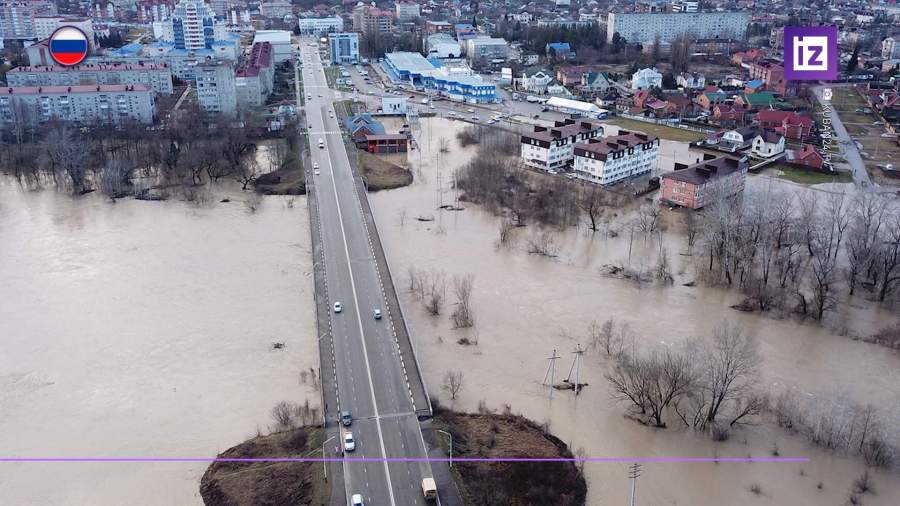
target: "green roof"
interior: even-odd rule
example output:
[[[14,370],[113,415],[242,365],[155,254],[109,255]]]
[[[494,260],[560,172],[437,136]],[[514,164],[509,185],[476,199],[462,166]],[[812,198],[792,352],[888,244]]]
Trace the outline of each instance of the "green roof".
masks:
[[[772,92],[758,92],[756,93],[745,93],[741,95],[742,100],[746,103],[752,106],[763,105],[771,105],[776,102],[776,98]]]

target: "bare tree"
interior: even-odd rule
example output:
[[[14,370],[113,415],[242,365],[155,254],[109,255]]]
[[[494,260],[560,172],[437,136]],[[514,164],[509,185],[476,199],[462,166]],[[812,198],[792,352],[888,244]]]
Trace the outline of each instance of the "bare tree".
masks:
[[[606,374],[606,379],[609,381],[616,399],[630,403],[636,414],[645,416],[648,422],[658,427],[666,427],[664,415],[669,407],[678,403],[679,399],[690,392],[695,381],[694,371],[686,355],[667,349],[653,351],[647,354],[638,354],[624,353],[619,356],[614,370]]]
[[[458,394],[461,390],[463,386],[463,381],[464,377],[462,371],[447,371],[444,376],[443,381],[442,388],[449,393],[451,400],[455,400]]]
[[[451,316],[454,326],[458,328],[468,328],[474,326],[474,316],[471,305],[471,296],[474,283],[474,278],[471,274],[463,276],[455,276],[453,282],[453,289],[456,299],[456,306]]]
[[[875,255],[887,205],[887,200],[874,191],[861,191],[856,196],[853,202],[849,229],[845,247],[848,263],[848,271],[847,275],[850,295],[854,294],[857,282],[861,274],[870,274]]]
[[[554,233],[548,230],[544,230],[542,231],[533,231],[528,240],[528,252],[531,254],[535,254],[550,257],[556,257],[558,250],[556,243],[556,237]]]

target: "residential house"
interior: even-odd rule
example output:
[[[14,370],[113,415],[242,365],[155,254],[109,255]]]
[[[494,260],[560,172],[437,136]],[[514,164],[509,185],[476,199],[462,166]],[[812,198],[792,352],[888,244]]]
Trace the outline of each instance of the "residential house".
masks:
[[[607,72],[589,72],[582,75],[582,81],[579,89],[581,93],[593,96],[604,95],[613,87],[613,82]]]
[[[764,129],[772,130],[783,135],[789,139],[802,139],[810,135],[813,127],[813,122],[811,118],[792,111],[762,110],[753,118],[755,122]]]
[[[777,100],[773,92],[768,92],[746,93],[742,93],[737,96],[734,101],[735,105],[739,106],[747,110],[756,110],[765,109],[773,107]]]
[[[676,82],[679,87],[690,89],[703,89],[706,85],[706,80],[704,74],[681,72],[676,78]]]
[[[716,105],[714,108],[712,117],[715,123],[723,127],[735,127],[736,125],[743,124],[745,112],[741,107],[734,106],[733,104],[722,103]]]
[[[787,150],[785,160],[789,164],[805,168],[816,170],[822,170],[825,166],[825,158],[817,151],[813,145],[808,144],[804,144],[800,150]]]
[[[752,139],[750,152],[760,158],[770,158],[782,154],[785,150],[785,140],[783,136],[769,130],[763,130]]]
[[[675,94],[666,96],[666,101],[673,107],[673,115],[681,117],[693,117],[695,114],[695,105],[688,95]]]
[[[590,73],[591,68],[586,66],[564,66],[557,69],[556,79],[564,86],[569,87],[573,87],[582,83],[586,74]]]
[[[765,84],[762,80],[758,79],[747,81],[747,82],[743,84],[745,93],[756,93],[762,91],[764,88]]]
[[[640,69],[632,75],[631,86],[631,90],[639,90],[648,89],[654,87],[661,88],[662,84],[662,74],[654,68],[643,68],[645,69]]]
[[[738,66],[748,65],[762,58],[764,55],[763,50],[756,48],[743,51],[732,54],[731,63]]]
[[[524,69],[522,76],[519,80],[519,89],[536,94],[546,94],[548,86],[555,81],[553,75],[545,69],[541,68]]]
[[[570,44],[567,42],[551,42],[546,45],[545,52],[548,57],[558,60],[566,60],[574,57],[574,53],[572,52]]]
[[[371,134],[365,136],[366,150],[370,153],[402,153],[407,152],[408,146],[408,139],[406,135],[398,134]]]
[[[520,140],[521,146],[521,157],[526,165],[543,170],[556,172],[564,169],[574,158],[574,146],[579,143],[586,142],[603,134],[603,128],[600,122],[592,120],[581,119],[573,120],[556,121],[554,127],[535,127],[534,132],[522,135]]]
[[[719,195],[732,196],[741,193],[744,189],[748,167],[746,156],[739,159],[724,156],[718,157],[706,154],[704,160],[694,165],[685,167],[681,164],[676,164],[676,170],[664,174],[661,179],[661,199],[665,202],[696,210],[702,208],[713,198]]]
[[[741,127],[735,129],[729,130],[723,133],[718,145],[718,149],[724,151],[734,152],[746,149],[750,147],[753,140],[759,132],[753,127]]]
[[[644,109],[647,105],[649,101],[655,99],[651,94],[649,90],[640,90],[632,95],[632,102],[635,108]]]
[[[714,91],[705,91],[697,96],[697,104],[705,110],[709,111],[713,109],[716,105],[724,103],[728,96],[722,91],[717,89]]]
[[[346,128],[357,147],[362,149],[367,147],[366,137],[369,135],[382,135],[386,133],[383,124],[377,121],[369,114],[359,114],[361,115],[351,116],[345,120]]]
[[[748,68],[749,74],[751,80],[757,79],[762,80],[765,84],[766,90],[776,93],[782,96],[789,96],[793,94],[796,89],[784,78],[784,67],[780,63],[766,60],[751,62]]]
[[[618,135],[592,139],[585,143],[574,145],[574,175],[583,180],[603,185],[613,184],[628,178],[648,174],[657,166],[659,150],[659,139],[643,133],[620,130]]]

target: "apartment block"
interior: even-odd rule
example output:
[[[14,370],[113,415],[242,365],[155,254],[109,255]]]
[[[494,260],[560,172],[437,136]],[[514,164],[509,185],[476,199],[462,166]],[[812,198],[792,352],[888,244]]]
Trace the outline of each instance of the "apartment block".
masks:
[[[145,124],[153,123],[154,107],[154,96],[152,90],[144,85],[136,85],[102,85],[27,87],[8,87],[0,88],[0,127],[8,128],[14,125],[33,125],[54,120],[89,126],[103,124],[121,124],[132,121]]]
[[[608,137],[591,139],[586,143],[574,145],[574,175],[583,180],[602,185],[609,185],[630,178],[648,174],[657,166],[659,153],[659,138],[641,133],[620,130],[618,135]]]
[[[172,71],[168,66],[160,63],[141,62],[139,63],[86,63],[71,67],[53,66],[33,66],[17,67],[7,71],[7,85],[14,87],[104,85],[145,85],[155,94],[169,95],[173,93]]]
[[[302,35],[322,35],[334,32],[341,32],[345,29],[343,20],[339,15],[334,17],[312,18],[302,18],[298,19],[298,28]]]
[[[703,161],[693,165],[684,167],[680,164],[676,164],[676,170],[664,174],[661,179],[661,199],[668,203],[696,210],[702,208],[718,195],[732,196],[742,192],[744,188],[749,164],[746,157],[738,159],[727,157],[717,157],[706,153]]]
[[[574,120],[568,119],[563,121],[556,121],[554,127],[535,127],[534,132],[522,135],[520,139],[521,149],[521,157],[526,165],[543,170],[554,172],[565,169],[568,164],[573,161],[575,144],[584,143],[603,134],[602,124],[593,120]]]
[[[484,66],[489,65],[494,62],[505,62],[508,56],[508,43],[504,38],[477,37],[466,40],[466,57],[473,66]]]
[[[264,105],[274,86],[274,74],[273,51],[271,44],[267,42],[261,42],[253,45],[251,52],[247,59],[238,66],[235,71],[235,89],[237,105],[242,109]]]
[[[199,105],[202,110],[209,113],[220,114],[233,117],[237,115],[237,100],[235,80],[235,73],[230,63],[213,61],[198,65],[194,70]]]
[[[651,46],[657,38],[661,43],[670,43],[682,35],[691,35],[694,39],[717,38],[744,39],[750,20],[750,12],[685,12],[671,13],[653,12],[651,13],[610,13],[607,18],[607,33],[608,43],[612,43],[614,34],[618,33],[630,43],[638,43]]]
[[[393,15],[388,11],[384,11],[373,6],[360,4],[356,6],[352,12],[352,21],[353,31],[371,34],[386,34],[391,32],[393,27]]]
[[[421,9],[419,3],[400,1],[395,4],[395,11],[398,21],[412,21],[418,19],[421,15]]]

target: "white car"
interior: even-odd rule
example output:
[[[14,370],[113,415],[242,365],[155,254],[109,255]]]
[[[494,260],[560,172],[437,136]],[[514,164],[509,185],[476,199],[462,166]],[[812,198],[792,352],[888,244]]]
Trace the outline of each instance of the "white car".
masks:
[[[314,162],[313,167],[315,169],[319,169],[319,164],[316,162]]]
[[[470,108],[469,107],[466,111],[469,113],[473,113],[475,112],[474,109]]]
[[[320,175],[320,170],[316,169],[314,172],[314,175]]]
[[[329,111],[329,117],[332,118],[334,117],[334,113],[331,111]]]
[[[335,302],[334,305],[334,312],[337,313],[341,313],[342,309],[342,305],[341,302]]]
[[[354,451],[356,446],[353,434],[349,432],[345,432],[343,441],[344,449],[345,451],[350,452]]]
[[[376,308],[376,309],[373,310],[373,315],[374,319],[379,320],[382,318],[382,314],[381,310]]]
[[[364,506],[364,504],[363,499],[361,494],[353,494],[351,500],[351,505],[354,506]]]

